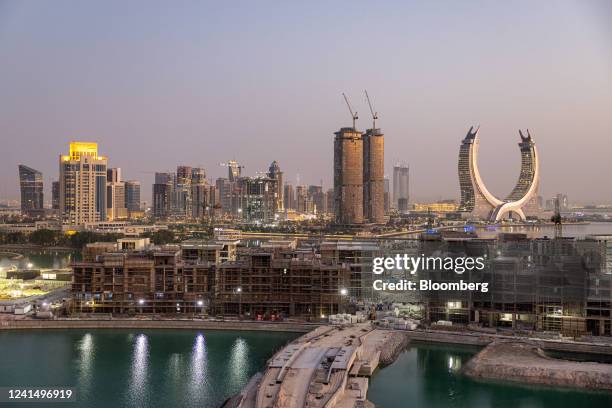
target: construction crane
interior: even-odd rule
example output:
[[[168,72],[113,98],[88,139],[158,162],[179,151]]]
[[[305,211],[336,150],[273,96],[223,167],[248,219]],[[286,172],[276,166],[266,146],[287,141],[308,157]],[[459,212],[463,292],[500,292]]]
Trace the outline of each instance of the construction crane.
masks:
[[[376,121],[378,118],[378,112],[375,112],[372,106],[367,90],[364,90],[369,107],[370,111],[372,115],[373,120],[373,124],[372,129],[376,129]]]
[[[551,222],[555,223],[554,224],[554,238],[557,239],[562,238],[562,219],[560,210],[560,206],[559,197],[555,197],[555,207],[554,214],[551,218]]]
[[[354,113],[347,97],[344,93],[342,93],[350,113],[352,117],[353,125],[353,130],[356,130],[355,123],[358,118],[358,115],[356,111]]]

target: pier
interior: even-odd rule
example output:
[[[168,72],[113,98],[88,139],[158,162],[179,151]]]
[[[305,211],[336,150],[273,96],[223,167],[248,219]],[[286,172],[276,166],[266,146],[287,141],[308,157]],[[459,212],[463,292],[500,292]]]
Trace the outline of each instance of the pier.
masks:
[[[278,352],[269,362],[262,376],[251,381],[239,396],[227,406],[250,408],[287,407],[352,407],[360,405],[369,406],[370,404],[366,399],[368,379],[379,365],[389,364],[407,344],[407,337],[405,333],[374,329],[369,322],[343,327],[322,326],[294,341]]]

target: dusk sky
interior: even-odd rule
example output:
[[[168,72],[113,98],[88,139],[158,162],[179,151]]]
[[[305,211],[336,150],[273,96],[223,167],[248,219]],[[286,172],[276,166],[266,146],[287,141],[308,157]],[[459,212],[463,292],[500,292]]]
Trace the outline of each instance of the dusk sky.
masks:
[[[153,172],[173,170],[178,165],[203,166],[211,178],[227,175],[219,163],[233,158],[245,165],[244,173],[253,176],[277,159],[289,183],[316,184],[332,187],[333,132],[352,123],[341,93],[346,92],[359,115],[358,129],[372,126],[363,90],[367,89],[380,116],[378,123],[385,134],[387,175],[397,161],[408,163],[411,169],[411,201],[458,198],[457,158],[460,142],[471,125],[481,124],[480,170],[489,189],[501,197],[509,193],[517,179],[520,165],[518,129],[529,128],[539,149],[542,169],[541,194],[547,198],[558,192],[567,193],[571,202],[612,202],[612,1],[468,1],[398,2],[164,1],[0,1],[0,200],[18,199],[18,164],[25,164],[44,172],[46,201],[50,201],[50,182],[58,178],[58,155],[67,152],[70,140],[96,141],[112,167],[122,167],[124,178],[141,180],[144,200],[150,201]]]

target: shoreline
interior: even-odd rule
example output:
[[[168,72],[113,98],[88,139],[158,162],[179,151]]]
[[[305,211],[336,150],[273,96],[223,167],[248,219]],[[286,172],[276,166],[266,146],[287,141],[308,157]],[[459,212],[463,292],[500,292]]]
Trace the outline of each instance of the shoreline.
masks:
[[[515,383],[530,384],[536,384],[555,387],[612,392],[612,364],[585,361],[581,362],[571,361],[547,356],[541,348],[529,341],[497,341],[487,346],[472,358],[462,369],[462,374],[475,379],[482,379],[501,380]]]
[[[7,330],[19,331],[24,330],[74,329],[174,329],[195,330],[199,329],[212,330],[261,331],[307,333],[321,325],[315,323],[281,322],[276,323],[268,322],[233,321],[180,320],[170,319],[147,320],[133,319],[112,319],[103,320],[85,319],[74,320],[70,319],[60,320],[27,320],[0,320],[0,331]]]

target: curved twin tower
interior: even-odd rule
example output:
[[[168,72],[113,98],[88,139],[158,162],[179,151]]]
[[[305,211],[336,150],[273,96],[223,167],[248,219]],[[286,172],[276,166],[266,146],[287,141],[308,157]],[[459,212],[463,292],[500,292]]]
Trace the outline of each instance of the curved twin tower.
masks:
[[[479,142],[479,127],[475,130],[471,127],[462,142],[460,149],[458,167],[461,196],[460,211],[470,213],[471,216],[492,221],[498,221],[514,214],[522,220],[526,219],[525,212],[537,211],[537,201],[539,182],[539,161],[536,147],[528,130],[526,136],[519,130],[521,140],[519,144],[521,155],[521,169],[518,181],[511,193],[502,201],[489,192],[483,182],[479,172],[477,162]]]

